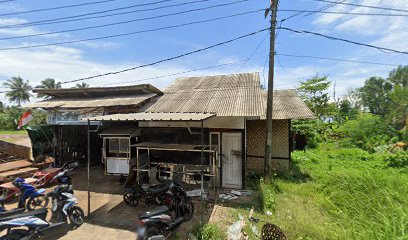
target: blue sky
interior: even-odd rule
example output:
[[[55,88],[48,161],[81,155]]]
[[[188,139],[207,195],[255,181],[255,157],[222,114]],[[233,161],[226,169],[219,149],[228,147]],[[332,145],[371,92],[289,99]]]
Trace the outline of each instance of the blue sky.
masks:
[[[70,80],[148,63],[180,54],[220,42],[270,26],[268,20],[263,18],[263,11],[243,16],[159,31],[109,39],[39,48],[0,51],[0,83],[13,76],[19,76],[29,80],[33,87],[45,78],[50,77],[60,81]],[[121,85],[144,83],[149,83],[162,88],[177,77],[244,72],[260,72],[262,84],[264,71],[267,78],[268,67],[264,68],[269,48],[269,38],[265,38],[268,33],[264,32],[236,42],[173,61],[121,74],[87,81],[92,86]],[[303,14],[284,22],[283,26],[295,29],[303,29],[400,50],[408,51],[408,17],[352,16],[346,15],[314,14],[307,17]],[[345,95],[348,89],[361,86],[369,76],[381,76],[386,77],[393,66],[387,66],[279,56],[276,62],[276,76],[275,89],[296,88],[298,82],[317,74],[328,75],[330,80],[336,81],[338,95]],[[97,37],[162,27],[213,18],[265,8],[268,4],[267,0],[249,0],[226,6],[174,16],[76,32],[9,40],[0,40],[0,48],[66,41]],[[407,65],[407,55],[385,53],[377,50],[312,36],[297,34],[281,30],[278,35],[276,48],[277,54],[309,55],[363,61],[368,61],[399,65]],[[221,1],[209,0],[204,2],[169,8],[73,22],[8,29],[0,28],[0,38],[50,32],[130,20],[161,15],[239,1],[235,0]],[[104,3],[65,9],[4,16],[0,16],[0,27],[10,25],[81,14],[140,4],[157,2],[158,0],[116,0]],[[0,14],[91,2],[96,0],[64,1],[50,1],[17,0],[12,2],[0,4]],[[279,8],[283,10],[293,9],[314,10],[329,4],[310,0],[281,0]],[[408,10],[408,0],[347,0],[353,3],[395,8]],[[137,80],[169,74],[173,74],[225,63],[240,62],[222,67],[146,81]],[[338,5],[329,9],[331,11],[376,13],[381,11],[377,10]],[[164,3],[118,11],[114,13],[140,9],[145,9],[193,1],[170,0]],[[278,21],[293,14],[289,12],[278,12]],[[249,57],[264,38],[263,42],[245,66],[242,61]],[[4,94],[0,94],[0,101],[5,99]],[[74,84],[68,84],[63,87],[70,87]]]

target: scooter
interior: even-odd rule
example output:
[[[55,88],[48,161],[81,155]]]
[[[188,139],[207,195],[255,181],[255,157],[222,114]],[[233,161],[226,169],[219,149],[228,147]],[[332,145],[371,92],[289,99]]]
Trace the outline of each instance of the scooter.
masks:
[[[72,181],[70,177],[66,175],[70,169],[67,169],[61,172],[55,177],[59,181],[60,185],[56,187],[52,191],[47,194],[47,199],[51,198],[52,205],[51,209],[54,217],[56,216],[59,222],[67,222],[67,217],[73,225],[78,226],[82,225],[85,219],[83,210],[78,206],[77,199],[75,198],[73,189],[72,185]]]
[[[174,230],[178,227],[184,222],[190,221],[194,214],[194,205],[182,187],[175,183],[170,183],[170,190],[172,193],[174,198],[172,207],[165,206],[161,206],[150,212],[146,212],[140,215],[139,215],[137,223],[137,240],[145,240],[150,239],[155,236],[159,237],[162,236],[166,236],[170,232]]]
[[[17,208],[9,210],[6,209],[4,205],[5,200],[1,199],[0,200],[0,218],[1,218],[17,214],[22,213],[26,210],[23,208]]]
[[[46,208],[32,211],[19,214],[6,217],[0,218],[0,231],[7,230],[6,235],[2,236],[0,240],[6,240],[29,239],[37,239],[47,235],[48,236],[54,232],[59,233],[59,227],[64,225],[66,223],[60,223],[52,224],[46,221],[47,212]]]
[[[137,183],[135,185],[129,188],[126,188],[123,195],[123,199],[126,204],[130,206],[137,206],[141,200],[147,205],[163,205],[172,206],[172,195],[166,192],[169,190],[169,185],[164,183],[150,186],[144,186]]]
[[[33,185],[26,183],[24,179],[22,178],[17,178],[11,183],[15,186],[20,189],[21,193],[20,198],[18,204],[18,208],[27,208],[29,211],[40,208],[45,208],[48,204],[48,198],[45,197],[44,192],[45,194],[45,189],[36,189]]]

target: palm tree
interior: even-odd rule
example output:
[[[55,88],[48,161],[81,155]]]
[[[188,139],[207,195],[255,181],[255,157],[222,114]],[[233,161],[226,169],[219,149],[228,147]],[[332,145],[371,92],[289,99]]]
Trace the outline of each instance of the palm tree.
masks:
[[[89,84],[88,84],[84,82],[80,82],[82,83],[77,83],[75,87],[73,88],[81,88],[81,89],[85,88],[89,88]]]
[[[6,81],[3,85],[9,89],[6,94],[6,98],[7,96],[10,102],[16,102],[18,106],[21,106],[21,103],[29,101],[31,96],[33,96],[28,92],[33,88],[29,85],[29,81],[25,81],[20,77],[13,77],[10,79],[6,80]]]
[[[53,89],[57,89],[61,88],[61,84],[60,82],[56,83],[55,79],[49,78],[45,78],[47,79],[42,80],[40,85],[36,86],[36,88]],[[38,98],[43,98],[41,97],[48,98],[50,97],[43,94],[39,93],[37,95]]]

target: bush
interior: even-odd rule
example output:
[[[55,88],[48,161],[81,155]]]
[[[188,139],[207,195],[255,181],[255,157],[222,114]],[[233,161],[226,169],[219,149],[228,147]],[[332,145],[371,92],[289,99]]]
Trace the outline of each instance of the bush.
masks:
[[[401,168],[408,167],[408,153],[406,152],[401,152],[403,151],[392,154],[386,155],[385,157],[385,161],[389,167],[397,168]]]
[[[199,225],[194,228],[192,232],[197,238],[199,240],[214,240],[225,239],[227,238],[225,232],[221,230],[221,229],[218,225],[210,224],[206,224],[202,225]]]
[[[344,138],[340,141],[343,143],[342,146],[353,146],[362,148],[370,152],[373,152],[375,147],[388,144],[397,141],[398,139],[397,131],[391,127],[386,124],[380,117],[370,114],[360,114],[357,119],[348,121],[337,130],[337,133],[341,135]]]
[[[261,178],[260,185],[260,194],[263,205],[263,209],[265,212],[268,211],[272,211],[275,209],[276,201],[276,186],[272,183],[274,182],[267,182],[262,179]]]

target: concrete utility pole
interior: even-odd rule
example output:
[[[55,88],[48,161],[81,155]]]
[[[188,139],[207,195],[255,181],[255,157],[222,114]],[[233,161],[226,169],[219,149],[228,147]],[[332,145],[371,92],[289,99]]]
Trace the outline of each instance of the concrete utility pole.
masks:
[[[272,121],[273,103],[273,93],[274,71],[274,67],[275,45],[275,35],[277,20],[276,22],[278,5],[278,0],[270,0],[270,6],[265,13],[265,17],[269,16],[269,11],[271,11],[271,23],[270,44],[269,63],[268,86],[267,111],[267,130],[266,141],[265,158],[264,171],[265,179],[270,179],[272,170],[271,165],[272,167],[272,125],[273,119]]]

